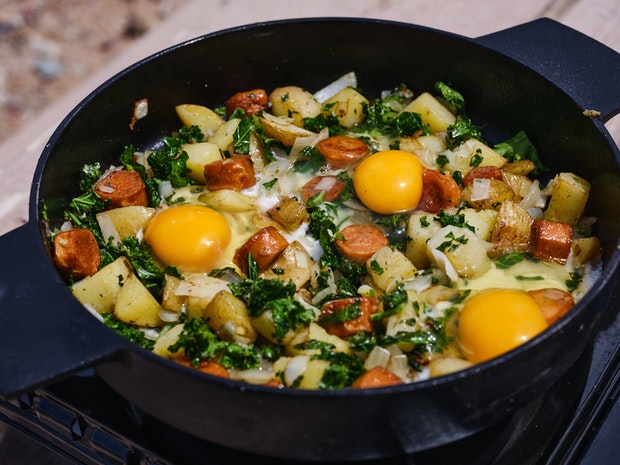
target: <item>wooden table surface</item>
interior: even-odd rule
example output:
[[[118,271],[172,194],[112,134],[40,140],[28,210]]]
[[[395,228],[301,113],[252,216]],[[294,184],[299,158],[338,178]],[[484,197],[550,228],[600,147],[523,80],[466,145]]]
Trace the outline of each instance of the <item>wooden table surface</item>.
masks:
[[[27,221],[30,187],[37,160],[50,135],[67,113],[95,88],[109,77],[136,61],[169,46],[203,34],[234,26],[269,20],[302,17],[346,16],[397,20],[439,29],[470,37],[477,37],[541,17],[549,17],[584,33],[620,52],[620,2],[616,0],[521,0],[517,2],[497,0],[444,0],[440,2],[428,0],[315,0],[309,1],[287,0],[272,0],[260,3],[252,0],[188,0],[186,4],[162,24],[144,36],[43,112],[20,131],[0,145],[0,234],[4,234]],[[620,143],[620,117],[615,117],[606,124],[616,143]]]

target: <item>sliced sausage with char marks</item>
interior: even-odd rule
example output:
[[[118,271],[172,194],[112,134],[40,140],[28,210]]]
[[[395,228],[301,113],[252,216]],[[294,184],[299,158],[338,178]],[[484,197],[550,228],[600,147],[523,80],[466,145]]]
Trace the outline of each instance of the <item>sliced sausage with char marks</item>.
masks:
[[[255,114],[267,108],[269,103],[266,91],[262,89],[253,89],[255,90],[246,91],[237,93],[230,97],[225,104],[228,117],[237,109],[243,109],[247,116],[251,117]]]
[[[324,324],[323,327],[327,333],[340,337],[345,337],[354,335],[362,331],[373,332],[373,324],[371,319],[371,315],[379,310],[377,299],[374,297],[352,297],[332,301],[325,303],[321,309],[321,318],[323,318],[343,310],[347,307],[358,305],[361,312],[360,316],[346,321]]]
[[[205,185],[209,190],[220,190],[227,189],[239,191],[252,186],[256,183],[256,179],[254,170],[250,156],[244,155],[236,155],[229,158],[215,161],[205,165],[204,172],[206,182]]]
[[[96,239],[94,235],[89,229],[83,228],[76,228],[66,231],[61,231],[54,236],[53,245],[53,258],[56,265],[61,274],[66,278],[71,277],[77,280],[95,274],[99,269],[101,262],[101,256],[99,247]]]
[[[531,226],[531,253],[536,258],[544,260],[552,260],[560,264],[565,264],[570,253],[572,241],[572,226],[566,223],[547,220],[534,220]]]
[[[316,176],[306,183],[301,189],[301,193],[304,200],[306,203],[311,197],[324,191],[323,201],[330,202],[336,200],[345,187],[345,182],[332,175],[327,175],[323,176]]]
[[[317,144],[316,148],[325,158],[332,169],[340,169],[348,167],[359,160],[370,152],[370,149],[366,143],[361,140],[347,136],[333,136],[322,140]]]
[[[381,366],[377,366],[368,370],[357,379],[350,387],[361,389],[382,387],[403,384],[404,382],[401,378],[391,371]]]
[[[148,198],[145,185],[139,173],[133,170],[119,170],[108,173],[103,179],[96,183],[94,189],[97,195],[102,198],[110,201],[110,208],[116,208],[130,206],[148,206]]]
[[[372,225],[349,225],[339,232],[342,238],[336,238],[334,242],[336,246],[344,256],[359,265],[364,265],[369,258],[381,248],[389,245],[388,239],[380,229]]]
[[[542,289],[528,291],[528,293],[540,307],[543,316],[549,325],[555,322],[569,311],[575,304],[574,300],[571,294],[563,290],[554,288],[546,288]]]
[[[250,253],[262,272],[287,248],[289,244],[286,238],[273,226],[268,226],[261,229],[251,237],[241,246],[236,251],[232,260],[246,276],[248,272],[248,257]]]
[[[430,213],[438,213],[440,210],[459,205],[461,197],[461,190],[455,180],[449,175],[436,170],[423,168],[423,184],[422,195],[417,208]]]

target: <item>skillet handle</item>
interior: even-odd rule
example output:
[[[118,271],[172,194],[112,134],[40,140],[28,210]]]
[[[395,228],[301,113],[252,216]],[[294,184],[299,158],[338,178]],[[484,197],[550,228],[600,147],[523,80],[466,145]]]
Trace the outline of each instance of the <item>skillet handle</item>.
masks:
[[[602,121],[606,122],[620,111],[620,54],[607,46],[569,27],[548,18],[542,18],[475,39],[476,42],[495,50],[516,60],[539,73],[558,86],[574,99],[585,110],[595,110],[600,112]]]
[[[42,240],[36,222],[30,222],[0,237],[0,255],[2,262],[0,269],[0,397],[10,398],[46,384],[110,358],[121,349],[124,344],[122,339],[85,311],[84,307],[70,294],[54,268]]]

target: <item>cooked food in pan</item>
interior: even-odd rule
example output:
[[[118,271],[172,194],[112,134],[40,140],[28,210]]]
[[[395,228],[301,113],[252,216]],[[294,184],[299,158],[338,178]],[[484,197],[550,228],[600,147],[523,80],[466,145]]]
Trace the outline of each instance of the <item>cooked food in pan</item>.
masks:
[[[523,131],[493,144],[467,115],[464,96],[442,81],[433,88],[416,94],[404,83],[373,98],[357,88],[353,72],[314,93],[292,84],[268,90],[253,89],[222,97],[221,107],[210,108],[192,102],[176,106],[181,128],[155,148],[127,147],[116,166],[84,165],[80,194],[66,207],[66,224],[51,233],[55,263],[79,301],[111,328],[157,354],[214,375],[256,384],[307,389],[370,388],[413,382],[446,374],[492,359],[533,338],[566,314],[588,289],[599,268],[599,240],[591,234],[594,218],[583,216],[590,189],[589,181],[571,172],[550,173]]]

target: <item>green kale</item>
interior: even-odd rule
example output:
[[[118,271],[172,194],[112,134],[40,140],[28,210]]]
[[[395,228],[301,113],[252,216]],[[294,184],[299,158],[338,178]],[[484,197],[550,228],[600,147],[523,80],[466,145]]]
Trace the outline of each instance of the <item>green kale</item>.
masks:
[[[383,311],[379,313],[375,313],[370,316],[372,321],[380,321],[402,311],[408,302],[408,295],[400,282],[393,292],[384,294],[381,299]]]
[[[362,315],[362,313],[359,302],[356,302],[343,308],[330,314],[320,317],[317,321],[318,324],[322,326],[333,324],[341,323],[355,319]]]
[[[438,221],[439,221],[442,227],[449,226],[449,225],[468,229],[473,232],[475,232],[475,228],[466,222],[464,214],[460,213],[452,214],[454,215],[448,214],[443,210],[439,210],[441,211],[433,218]]]
[[[293,331],[299,328],[308,326],[315,316],[314,312],[310,309],[302,305],[299,301],[288,298],[283,298],[269,301],[264,307],[263,311],[271,310],[273,317],[275,332],[273,336],[277,341],[282,342],[285,336],[289,331]]]
[[[167,348],[170,352],[175,353],[182,350],[189,359],[191,365],[195,367],[205,360],[215,360],[226,368],[245,369],[257,368],[260,363],[260,352],[253,344],[243,345],[233,342],[223,341],[211,330],[204,317],[185,319],[183,329],[177,341]]]
[[[88,191],[98,180],[102,176],[101,167],[99,162],[91,164],[86,164],[82,167],[80,183],[79,183],[81,191],[84,192]]]
[[[512,138],[497,144],[492,148],[510,162],[513,162],[523,160],[529,160],[533,162],[536,167],[532,172],[532,176],[537,176],[546,171],[547,171],[547,167],[543,164],[538,155],[537,149],[534,146],[524,131],[520,131]]]
[[[320,171],[320,168],[326,164],[325,158],[316,147],[311,146],[307,146],[302,149],[300,158],[293,163],[293,171],[304,173]]]
[[[574,271],[569,274],[570,278],[565,282],[567,289],[568,292],[571,293],[578,289],[583,279],[583,278],[582,274],[578,271]]]
[[[121,336],[130,341],[148,350],[152,350],[154,346],[154,341],[145,337],[145,333],[130,324],[117,319],[112,312],[102,314],[104,324]]]
[[[439,92],[441,96],[446,102],[452,106],[453,110],[456,115],[461,116],[465,115],[465,101],[463,96],[457,91],[443,82],[440,81],[435,83],[435,89]]]
[[[250,152],[251,136],[254,130],[254,120],[251,118],[242,118],[237,126],[236,130],[233,134],[233,144],[235,152],[239,154],[243,154],[248,155]]]
[[[336,352],[323,348],[320,353],[312,356],[312,359],[329,360],[329,365],[325,371],[318,385],[319,389],[329,390],[345,388],[349,386],[364,373],[365,369],[362,360],[358,357],[340,352]]]
[[[373,348],[378,344],[377,335],[373,332],[362,331],[355,334],[349,338],[349,343],[352,351],[357,352],[370,353]]]
[[[498,258],[495,262],[496,267],[500,269],[506,269],[511,267],[522,261],[526,258],[526,254],[523,252],[510,252]]]
[[[453,150],[469,139],[476,139],[485,142],[481,128],[473,123],[468,117],[462,116],[464,117],[458,117],[454,123],[447,128],[445,138],[447,143],[448,149]]]

